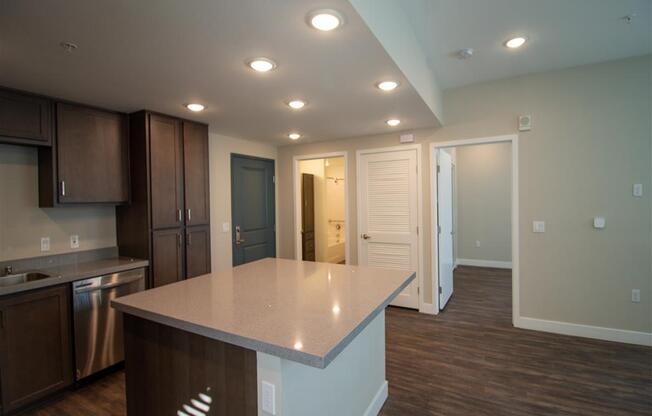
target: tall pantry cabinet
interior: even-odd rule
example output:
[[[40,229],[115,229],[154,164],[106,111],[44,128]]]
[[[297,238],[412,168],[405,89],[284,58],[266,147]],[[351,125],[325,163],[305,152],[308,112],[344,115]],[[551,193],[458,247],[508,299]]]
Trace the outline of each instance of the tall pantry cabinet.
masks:
[[[130,114],[130,163],[132,204],[117,207],[117,236],[120,255],[150,259],[150,287],[157,287],[210,272],[210,216],[208,142],[208,125],[146,111]]]

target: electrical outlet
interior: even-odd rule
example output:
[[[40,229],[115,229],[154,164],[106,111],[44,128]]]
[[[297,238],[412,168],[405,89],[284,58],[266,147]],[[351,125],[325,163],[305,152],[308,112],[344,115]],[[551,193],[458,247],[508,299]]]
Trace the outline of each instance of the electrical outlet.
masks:
[[[533,232],[536,233],[544,233],[545,231],[545,222],[543,221],[533,221]]]
[[[275,402],[275,385],[266,381],[262,381],[262,411],[272,415],[276,415]]]
[[[41,240],[41,252],[45,252],[50,251],[50,238],[48,237],[42,237]]]
[[[79,248],[80,245],[79,240],[79,236],[77,235],[71,235],[70,238],[70,247],[73,248]]]
[[[475,247],[479,248],[480,246],[481,248],[481,244],[480,240],[476,240],[475,243]]]
[[[638,289],[633,289],[631,299],[633,303],[639,303],[640,301],[640,290]]]
[[[636,197],[642,197],[643,195],[643,185],[641,184],[634,184],[633,187],[633,196]]]

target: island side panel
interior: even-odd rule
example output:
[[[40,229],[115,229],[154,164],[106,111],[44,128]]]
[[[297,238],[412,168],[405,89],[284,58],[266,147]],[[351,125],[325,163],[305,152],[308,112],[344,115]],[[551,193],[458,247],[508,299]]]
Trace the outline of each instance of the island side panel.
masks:
[[[270,413],[262,411],[262,398],[261,383],[265,381],[275,385],[276,416],[301,416],[305,415],[316,416],[377,416],[388,395],[388,386],[385,376],[385,312],[381,311],[353,340],[326,368],[321,369],[258,352],[259,416],[269,416]]]
[[[192,399],[209,406],[209,410],[201,409],[207,416],[257,415],[257,371],[256,352],[240,347],[194,334],[127,314],[124,317],[127,404],[128,416],[141,416],[176,415],[178,410],[184,411],[184,405],[197,408],[192,403]],[[201,400],[200,393],[210,396],[210,403]]]

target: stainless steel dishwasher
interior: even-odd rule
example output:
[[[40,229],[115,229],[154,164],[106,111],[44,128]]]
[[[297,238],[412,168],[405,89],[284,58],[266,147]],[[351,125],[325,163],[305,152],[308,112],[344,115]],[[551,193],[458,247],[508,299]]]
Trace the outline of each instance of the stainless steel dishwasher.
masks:
[[[74,328],[76,372],[77,380],[81,379],[124,360],[123,329],[122,315],[110,306],[111,300],[122,296],[141,291],[145,289],[145,269],[141,268],[113,274],[100,276],[74,282],[72,288],[73,294]]]

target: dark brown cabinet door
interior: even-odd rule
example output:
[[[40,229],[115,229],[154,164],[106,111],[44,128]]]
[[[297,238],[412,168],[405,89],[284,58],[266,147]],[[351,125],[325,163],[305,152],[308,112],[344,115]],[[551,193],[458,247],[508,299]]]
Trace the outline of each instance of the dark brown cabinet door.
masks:
[[[51,145],[52,128],[51,103],[48,99],[12,91],[0,90],[0,142],[37,145]]]
[[[57,150],[58,192],[58,203],[124,203],[129,201],[129,178],[127,120],[123,114],[101,111],[81,106],[58,103],[56,108],[57,116],[57,133],[56,146]]]
[[[301,212],[302,232],[302,260],[309,261],[315,261],[315,234],[314,219],[315,215],[314,204],[314,175],[304,173],[302,176],[302,208]]]
[[[69,285],[54,287],[0,298],[1,326],[0,362],[1,366],[0,379],[2,390],[3,411],[8,412],[31,403],[55,391],[70,385],[73,379],[70,323],[71,319],[70,312]]]
[[[183,121],[184,173],[184,188],[186,216],[186,225],[204,225],[209,223],[210,210],[209,197],[209,170],[208,147],[208,127],[207,125]]]
[[[184,244],[184,235],[181,229],[168,229],[168,230],[153,231],[152,244],[152,287],[157,287],[183,280],[184,276],[183,272]]]
[[[201,226],[199,227],[190,227],[186,229],[186,278],[190,278],[209,273],[211,269],[210,240],[210,226]]]
[[[150,131],[150,146],[151,192],[152,227],[156,229],[177,227],[183,224],[183,173],[182,144],[180,127],[182,122],[173,118],[156,115],[150,115],[149,125]]]

